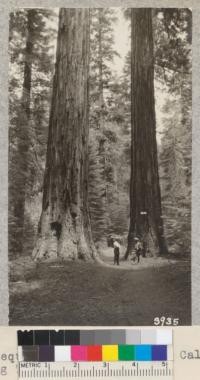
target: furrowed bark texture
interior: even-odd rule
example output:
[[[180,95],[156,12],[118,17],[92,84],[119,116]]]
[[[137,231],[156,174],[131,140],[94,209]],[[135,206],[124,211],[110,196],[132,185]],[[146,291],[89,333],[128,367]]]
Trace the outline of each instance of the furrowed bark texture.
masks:
[[[131,161],[131,176],[130,199],[130,224],[128,238],[128,245],[125,257],[127,258],[135,244],[134,237],[138,237],[142,239],[148,255],[156,255],[160,253],[166,253],[167,250],[164,236],[161,206],[161,198],[159,180],[157,152],[155,111],[154,88],[154,71],[152,18],[151,9],[143,9],[132,9],[131,20],[132,35],[131,54],[131,92],[132,138]]]
[[[78,258],[89,259],[96,257],[95,251],[92,239],[88,206],[88,135],[89,131],[88,114],[88,101],[89,35],[89,9],[67,9],[61,8],[59,16],[59,25],[57,45],[57,51],[50,120],[45,173],[42,212],[38,230],[39,237],[33,252],[33,259],[53,259],[59,257],[65,259],[74,259]]]

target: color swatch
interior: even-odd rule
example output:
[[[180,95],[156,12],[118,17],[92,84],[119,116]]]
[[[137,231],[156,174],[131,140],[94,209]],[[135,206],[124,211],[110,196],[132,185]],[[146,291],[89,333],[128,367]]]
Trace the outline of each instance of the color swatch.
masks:
[[[119,356],[119,360],[122,361],[135,361],[135,346],[131,345],[119,345],[118,352]]]
[[[118,361],[118,346],[116,345],[103,345],[102,348],[102,360],[105,361]]]
[[[152,361],[152,346],[150,345],[138,345],[136,346],[135,347],[135,360],[138,361]]]

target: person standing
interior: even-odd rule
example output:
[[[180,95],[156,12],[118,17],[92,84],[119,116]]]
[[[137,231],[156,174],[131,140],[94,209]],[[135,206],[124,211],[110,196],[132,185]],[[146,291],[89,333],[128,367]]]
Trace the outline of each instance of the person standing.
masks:
[[[120,243],[119,245],[118,241],[115,240],[113,244],[114,250],[114,266],[115,264],[119,265],[120,249]]]
[[[135,238],[136,242],[135,246],[135,250],[137,258],[137,261],[139,264],[140,260],[140,256],[141,256],[143,251],[143,247],[141,241],[137,238]]]

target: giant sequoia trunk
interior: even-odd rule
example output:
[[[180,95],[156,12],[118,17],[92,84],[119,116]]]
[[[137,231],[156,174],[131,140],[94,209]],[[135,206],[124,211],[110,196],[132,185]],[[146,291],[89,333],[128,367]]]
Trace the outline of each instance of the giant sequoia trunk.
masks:
[[[167,250],[164,237],[161,207],[161,199],[159,181],[157,151],[155,110],[154,89],[154,77],[153,44],[152,17],[150,9],[132,9],[131,20],[132,35],[131,56],[131,93],[132,103],[131,107],[132,121],[131,177],[130,196],[130,223],[126,259],[134,246],[134,238],[138,237],[143,240],[146,251],[151,255],[156,255],[159,253],[165,253]]]
[[[28,162],[29,141],[30,131],[29,133],[30,110],[31,87],[32,83],[32,67],[33,49],[34,27],[34,22],[36,11],[34,10],[27,10],[27,31],[26,44],[24,54],[24,74],[22,95],[21,102],[21,112],[18,118],[17,124],[18,134],[18,138],[17,157],[16,157],[18,168],[17,178],[10,178],[8,181],[15,182],[15,186],[18,192],[15,200],[14,198],[14,206],[13,210],[16,225],[15,232],[19,251],[21,254],[23,247],[24,221],[26,189]]]
[[[56,61],[49,129],[43,198],[42,212],[38,230],[38,239],[33,254],[33,258],[38,259],[44,258],[49,259],[53,258],[74,259],[79,258],[90,259],[95,257],[95,251],[92,239],[88,206],[88,136],[89,129],[88,116],[88,85],[89,53],[89,9],[66,9],[60,9]]]

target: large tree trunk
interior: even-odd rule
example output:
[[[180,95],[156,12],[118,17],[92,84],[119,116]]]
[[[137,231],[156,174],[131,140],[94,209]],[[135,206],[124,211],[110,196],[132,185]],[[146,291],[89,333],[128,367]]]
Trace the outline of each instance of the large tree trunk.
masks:
[[[148,255],[155,255],[163,253],[167,251],[164,235],[161,207],[161,198],[159,180],[157,152],[155,111],[154,88],[154,71],[152,18],[151,9],[139,9],[132,9],[131,18],[132,37],[131,52],[131,91],[132,137],[131,160],[131,175],[130,198],[130,224],[128,238],[128,245],[125,257],[126,259],[135,245],[134,238],[138,237],[143,240]]]
[[[17,124],[18,134],[17,158],[18,171],[16,179],[10,179],[10,181],[16,181],[15,186],[19,193],[18,193],[14,202],[14,215],[16,223],[16,238],[20,253],[22,252],[23,248],[24,226],[25,208],[26,186],[27,181],[28,161],[28,157],[27,157],[30,145],[29,140],[30,102],[31,95],[32,73],[33,45],[34,22],[35,14],[36,10],[27,10],[27,34],[25,50],[24,57],[24,75],[22,95],[21,102],[21,112],[18,118]]]
[[[59,16],[59,25],[57,45],[57,52],[50,119],[44,186],[42,212],[38,230],[39,236],[33,254],[33,259],[53,259],[59,257],[65,259],[74,259],[78,258],[89,259],[97,257],[92,239],[88,206],[88,135],[89,131],[88,112],[88,86],[89,52],[89,9],[67,9],[61,8]]]

